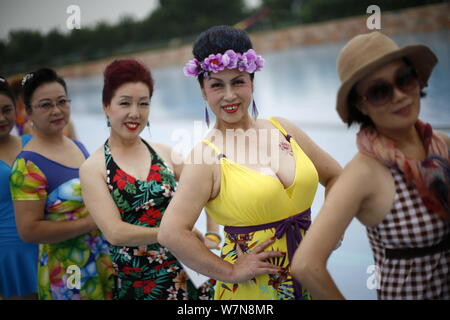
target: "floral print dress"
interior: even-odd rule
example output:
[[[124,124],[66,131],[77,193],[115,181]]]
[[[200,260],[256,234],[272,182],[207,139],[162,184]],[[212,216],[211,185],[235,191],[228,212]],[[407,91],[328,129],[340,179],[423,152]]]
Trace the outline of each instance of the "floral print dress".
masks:
[[[117,246],[111,246],[110,251],[114,267],[116,271],[114,290],[114,299],[123,300],[181,300],[212,299],[214,292],[214,281],[210,280],[197,289],[193,284],[175,257],[164,247],[157,243],[137,247]],[[119,168],[112,157],[107,140],[104,145],[104,150],[107,173],[107,183],[110,193],[120,212],[122,220],[130,224],[152,228],[159,226],[164,213],[176,189],[176,182],[173,172],[146,142],[142,140],[151,153],[152,161],[146,181],[136,179]]]
[[[112,277],[114,271],[109,253],[109,246],[100,231],[96,230],[62,242],[56,243],[39,245],[38,272],[38,295],[40,300],[112,300]],[[70,168],[49,159],[37,153],[29,151],[22,151],[18,156],[13,166],[10,181],[12,200],[30,201],[45,200],[45,221],[72,221],[86,217],[88,214],[81,196],[81,189],[78,168]],[[89,156],[85,148],[80,142],[73,140],[83,153],[86,158]]]

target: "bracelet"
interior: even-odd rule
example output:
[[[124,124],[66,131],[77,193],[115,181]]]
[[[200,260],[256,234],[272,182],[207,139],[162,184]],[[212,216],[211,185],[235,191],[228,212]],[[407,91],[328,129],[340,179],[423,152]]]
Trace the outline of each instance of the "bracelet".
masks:
[[[222,240],[221,236],[218,233],[214,232],[206,232],[205,234],[205,238],[209,239],[217,243],[218,244],[220,244]]]

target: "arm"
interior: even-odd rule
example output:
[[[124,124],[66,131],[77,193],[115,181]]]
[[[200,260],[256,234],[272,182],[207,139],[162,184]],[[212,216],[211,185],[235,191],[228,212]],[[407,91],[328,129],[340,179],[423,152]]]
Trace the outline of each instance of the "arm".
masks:
[[[331,277],[326,267],[328,258],[351,221],[358,213],[372,192],[368,183],[373,176],[367,166],[358,164],[350,163],[336,182],[314,222],[299,246],[293,260],[292,268],[292,272],[295,278],[301,282],[311,293],[317,299],[342,299],[344,298]]]
[[[130,224],[122,221],[119,211],[109,192],[103,173],[107,171],[104,165],[103,154],[97,152],[84,163],[80,169],[80,177],[82,188],[83,198],[86,206],[99,228],[104,234],[106,238],[112,245],[119,246],[136,246],[152,244],[157,242],[157,238],[158,228],[149,228]]]
[[[222,239],[222,238],[219,234],[219,226],[209,215],[205,209],[206,219],[206,226],[207,234],[209,233],[209,235],[206,235],[204,241],[206,246],[210,249],[215,249],[219,250]]]
[[[264,260],[274,257],[281,257],[281,253],[262,251],[273,242],[273,240],[268,240],[256,248],[252,253],[240,256],[234,265],[223,260],[211,252],[195,235],[192,231],[194,225],[200,214],[202,209],[209,200],[212,192],[214,179],[213,166],[205,163],[212,163],[205,160],[203,164],[186,164],[184,168],[176,194],[170,203],[162,220],[158,237],[159,242],[164,246],[168,247],[173,254],[191,268],[214,279],[235,283],[248,280],[259,274],[275,273],[281,271]],[[201,144],[196,147],[202,148]]]
[[[45,244],[62,242],[97,229],[94,221],[90,216],[80,219],[72,221],[49,221],[44,219],[45,205],[46,199],[42,200],[17,200],[13,201],[17,227],[19,234],[23,241],[35,243],[40,243]]]
[[[304,132],[291,122],[282,118],[276,118],[282,125],[294,138],[313,163],[317,170],[319,175],[319,181],[325,188],[325,195],[328,195],[329,191],[339,176],[342,172],[342,168],[337,161],[321,148]]]
[[[13,166],[10,181],[11,193],[14,207],[16,222],[19,234],[24,241],[38,243],[56,243],[71,239],[75,237],[97,229],[96,225],[90,216],[76,220],[70,221],[50,221],[45,219],[45,210],[47,194],[47,180],[43,172],[31,161],[27,161],[22,158],[17,158]]]

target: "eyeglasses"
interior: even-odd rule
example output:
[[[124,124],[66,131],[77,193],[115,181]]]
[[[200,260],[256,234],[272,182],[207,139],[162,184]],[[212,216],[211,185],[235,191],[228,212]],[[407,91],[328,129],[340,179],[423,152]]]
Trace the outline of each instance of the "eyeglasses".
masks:
[[[37,109],[39,109],[47,112],[55,106],[59,108],[60,109],[65,109],[69,107],[70,105],[71,100],[69,99],[62,98],[55,102],[46,101],[34,106]]]
[[[408,66],[400,68],[396,71],[394,80],[394,84],[391,83],[385,80],[378,80],[366,90],[363,96],[363,100],[368,101],[372,106],[380,107],[386,104],[392,100],[394,95],[394,86],[404,93],[411,93],[415,89],[416,89],[419,83],[418,80],[418,76],[416,72],[413,67]]]

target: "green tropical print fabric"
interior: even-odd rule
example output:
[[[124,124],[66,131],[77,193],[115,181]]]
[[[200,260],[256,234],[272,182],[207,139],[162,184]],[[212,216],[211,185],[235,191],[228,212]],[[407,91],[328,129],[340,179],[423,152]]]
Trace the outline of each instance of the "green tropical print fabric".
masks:
[[[209,280],[197,289],[188,277],[185,271],[175,257],[164,247],[156,243],[149,245],[137,247],[111,246],[110,251],[114,267],[116,271],[113,299],[124,300],[209,300],[214,296],[214,280]],[[142,140],[151,153],[152,161],[148,176],[146,181],[136,179],[119,168],[112,157],[107,140],[104,145],[107,174],[107,184],[111,195],[119,210],[122,220],[130,224],[152,228],[159,226],[165,211],[176,189],[177,184],[173,172],[146,142]]]

